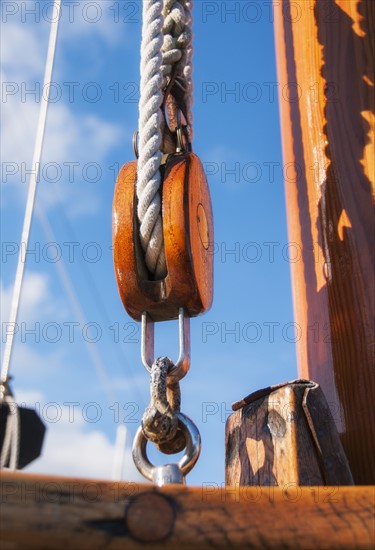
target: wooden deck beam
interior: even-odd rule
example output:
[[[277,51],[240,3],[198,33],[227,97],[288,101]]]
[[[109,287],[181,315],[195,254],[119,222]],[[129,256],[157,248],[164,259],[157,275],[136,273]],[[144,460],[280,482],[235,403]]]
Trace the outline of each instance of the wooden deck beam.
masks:
[[[148,484],[142,484],[34,475],[22,473],[1,472],[1,549],[55,549],[80,548],[136,549],[144,547],[182,550],[193,548],[264,548],[305,549],[372,548],[374,544],[374,487],[298,487],[293,482],[284,486],[222,487],[208,481],[197,487],[172,486],[160,489]]]

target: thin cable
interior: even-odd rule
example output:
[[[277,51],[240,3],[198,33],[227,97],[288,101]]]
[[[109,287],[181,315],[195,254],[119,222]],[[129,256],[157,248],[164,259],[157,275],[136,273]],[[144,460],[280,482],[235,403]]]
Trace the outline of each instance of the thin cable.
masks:
[[[96,370],[104,392],[110,405],[118,401],[109,376],[107,371],[103,364],[96,346],[85,339],[86,347],[89,355]],[[68,297],[75,314],[75,317],[82,327],[87,326],[87,321],[71,280],[62,258],[56,264],[56,266],[61,282]],[[43,210],[40,207],[36,209],[36,213],[46,236],[49,242],[56,242],[56,238],[52,230],[52,228]]]
[[[79,262],[79,266],[83,273],[88,287],[92,295],[95,299],[94,302],[100,313],[109,327],[111,323],[107,310],[91,274],[84,262]],[[129,372],[130,376],[133,380],[135,389],[138,394],[138,404],[147,403],[147,397],[143,387],[137,377],[134,375],[132,363],[127,358],[122,347],[117,345],[110,348],[115,352],[120,365],[125,365]],[[99,356],[93,362],[99,378],[103,383],[103,389],[109,403],[112,404],[118,401],[117,396],[115,400],[112,389],[108,391],[109,386],[114,387],[110,381],[106,370],[102,363],[100,356],[94,351],[92,344],[86,342],[89,355],[95,354]],[[78,308],[83,315],[79,315],[84,327],[86,321],[82,321],[85,317],[82,309],[79,303],[77,308],[78,297],[73,284],[66,271],[65,265],[62,269],[58,269],[58,273],[62,284],[71,302],[73,309],[77,314]],[[58,242],[50,224],[41,206],[36,203],[35,214],[38,217],[43,230],[48,242]],[[59,201],[57,204],[58,211],[62,218],[62,221],[72,242],[76,242],[77,238],[73,228],[65,214],[62,205],[62,200],[57,187],[56,194]],[[20,116],[24,118],[24,123],[27,134],[32,135],[25,108],[25,104],[20,104]],[[15,138],[14,132],[11,128],[11,132]]]
[[[21,241],[27,249],[29,239],[37,185],[39,177],[39,169],[45,130],[47,113],[49,100],[50,84],[52,77],[56,47],[61,6],[61,0],[54,0],[54,5],[56,17],[51,23],[49,40],[45,70],[43,90],[47,90],[47,94],[42,94],[36,138],[35,142],[32,167],[34,170],[31,172],[23,226]],[[23,281],[24,277],[25,261],[22,257],[21,246],[20,249],[13,291],[9,321],[10,325],[15,327],[17,321]],[[1,374],[1,380],[3,384],[7,381],[13,347],[15,329],[7,337],[4,350],[3,360]]]
[[[105,322],[107,326],[110,326],[113,321],[108,314],[106,306],[103,300],[92,275],[85,262],[79,262],[78,265],[85,279],[85,283],[93,298],[93,302],[97,308],[101,317]],[[133,380],[134,386],[139,398],[138,404],[147,402],[147,395],[145,394],[143,386],[135,375],[133,363],[129,361],[121,345],[111,346],[111,350],[117,355],[118,364],[125,368],[129,377]],[[58,203],[58,211],[65,229],[72,242],[77,242],[76,234],[73,227],[69,221],[62,207]],[[49,233],[44,231],[48,241],[56,242],[56,238],[49,239],[48,235],[52,230],[47,218],[44,216],[50,229]],[[39,216],[40,209],[36,208],[36,215]],[[56,193],[59,198],[59,191],[57,188]],[[41,226],[45,229],[45,224]]]

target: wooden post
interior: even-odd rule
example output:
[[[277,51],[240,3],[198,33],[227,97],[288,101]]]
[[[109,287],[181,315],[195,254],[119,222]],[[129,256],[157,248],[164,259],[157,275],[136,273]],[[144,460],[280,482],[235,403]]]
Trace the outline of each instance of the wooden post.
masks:
[[[365,0],[285,0],[274,2],[276,51],[289,237],[297,255],[291,266],[295,319],[301,333],[297,346],[299,375],[319,383],[330,405],[356,484],[375,483],[375,430],[373,397],[375,393],[374,363],[374,224],[372,195],[374,182],[374,2]]]
[[[374,487],[300,487],[293,485],[285,487],[221,487],[207,480],[201,487],[191,488],[177,485],[159,488],[150,485],[124,482],[112,482],[1,472],[1,548],[27,550],[46,548],[53,550],[64,550],[68,548],[91,549],[131,550],[142,548],[183,550],[220,548],[287,549],[372,549],[375,541],[373,527]]]
[[[233,405],[235,412],[228,419],[226,427],[226,484],[243,486],[252,485],[274,485],[285,487],[292,485],[353,485],[353,478],[325,397],[319,386],[313,382],[302,380],[290,382],[259,390]]]

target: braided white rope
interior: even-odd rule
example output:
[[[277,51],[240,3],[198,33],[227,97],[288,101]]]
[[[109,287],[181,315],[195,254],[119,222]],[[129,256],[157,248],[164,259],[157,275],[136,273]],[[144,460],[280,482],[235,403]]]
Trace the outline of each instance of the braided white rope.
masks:
[[[186,49],[186,58],[183,70],[183,74],[185,82],[185,90],[184,96],[186,107],[186,113],[187,117],[189,141],[192,142],[193,138],[193,130],[192,132],[193,124],[192,108],[193,98],[193,84],[192,75],[193,71],[192,62],[193,49],[192,42],[192,31],[190,34],[190,41]],[[190,30],[192,26],[192,10],[193,0],[186,0],[185,4],[186,20],[186,24]]]
[[[162,279],[166,274],[166,268],[161,211],[161,198],[160,194],[161,180],[159,169],[162,155],[161,149],[163,120],[161,110],[163,99],[163,91],[167,85],[172,73],[172,69],[176,70],[176,81],[182,87],[187,105],[191,106],[189,95],[191,91],[191,49],[189,45],[191,41],[191,32],[188,26],[191,22],[191,1],[183,0],[143,0],[143,16],[141,58],[141,76],[139,114],[139,154],[137,172],[138,217],[140,224],[140,238],[148,269],[158,279]]]
[[[175,74],[175,83],[182,89],[187,110],[186,114],[189,127],[191,131],[192,119],[191,109],[192,97],[192,33],[191,29],[192,19],[191,8],[192,10],[192,0],[165,0],[165,4],[163,12],[165,17],[163,28],[164,39],[163,46],[163,63],[161,68],[163,76],[163,88],[168,84],[167,77],[170,77],[173,67]]]
[[[162,27],[163,21],[162,12],[163,0],[143,0],[143,26],[142,31],[140,101],[139,108],[139,154],[137,172],[138,217],[140,222],[140,238],[145,257],[147,267],[158,278],[162,278],[165,274],[165,258],[163,248],[162,222],[160,213],[161,207],[161,198],[158,192],[160,187],[160,175],[159,170],[162,154],[160,150],[161,142],[161,124],[162,84],[161,67],[162,61],[161,50],[163,42]]]

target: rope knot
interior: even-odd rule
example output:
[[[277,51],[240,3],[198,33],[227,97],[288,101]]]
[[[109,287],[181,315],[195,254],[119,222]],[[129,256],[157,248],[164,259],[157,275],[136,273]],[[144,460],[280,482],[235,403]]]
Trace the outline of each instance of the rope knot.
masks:
[[[181,451],[185,445],[185,440],[182,434],[178,428],[178,419],[176,413],[180,411],[181,398],[179,384],[176,383],[168,385],[167,378],[169,372],[174,367],[174,363],[167,357],[159,357],[154,362],[151,368],[151,400],[143,415],[141,423],[143,432],[146,438],[155,443],[158,448],[164,453],[171,454]]]

